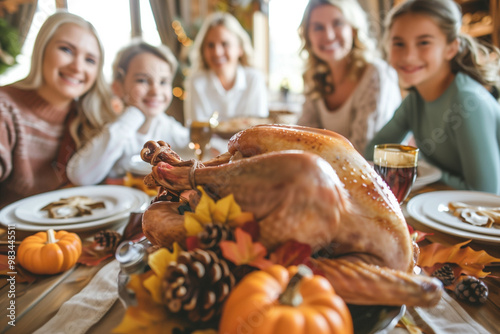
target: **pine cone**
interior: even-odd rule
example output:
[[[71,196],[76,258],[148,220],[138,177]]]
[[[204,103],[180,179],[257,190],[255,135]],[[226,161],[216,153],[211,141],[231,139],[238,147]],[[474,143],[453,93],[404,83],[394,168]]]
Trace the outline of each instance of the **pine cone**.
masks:
[[[206,322],[220,314],[224,303],[234,285],[235,281],[234,277],[229,270],[227,262],[223,259],[218,257],[214,252],[196,249],[189,252],[181,252],[177,259],[177,263],[171,263],[168,267],[163,282],[164,302],[170,312],[187,316],[190,321],[195,322]]]
[[[99,231],[94,237],[94,241],[105,250],[115,250],[119,243],[122,237],[120,233],[112,230],[106,230],[102,231]]]
[[[434,271],[431,276],[438,278],[443,284],[445,286],[451,285],[455,280],[455,277],[452,266],[448,264],[444,264],[442,267]]]
[[[488,288],[484,282],[472,276],[468,276],[460,281],[455,288],[454,292],[456,296],[460,299],[467,301],[471,303],[484,303],[488,296]]]
[[[205,224],[203,231],[198,234],[199,239],[200,247],[205,250],[211,250],[215,252],[220,257],[220,250],[218,246],[221,241],[229,240],[233,240],[233,235],[232,231],[230,227],[226,225],[216,224]]]

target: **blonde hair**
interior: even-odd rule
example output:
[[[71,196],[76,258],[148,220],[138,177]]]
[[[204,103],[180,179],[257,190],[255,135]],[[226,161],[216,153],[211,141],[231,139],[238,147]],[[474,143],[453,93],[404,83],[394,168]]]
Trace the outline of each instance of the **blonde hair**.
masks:
[[[330,69],[324,61],[315,56],[312,50],[308,29],[310,24],[310,17],[313,10],[318,7],[324,5],[330,5],[339,9],[342,13],[348,23],[354,29],[352,51],[351,49],[348,74],[351,78],[358,79],[360,78],[366,65],[376,56],[378,56],[378,52],[375,39],[370,36],[369,31],[369,26],[366,14],[357,1],[353,0],[310,0],[304,11],[303,17],[298,30],[302,43],[300,54],[307,53],[307,59],[303,76],[306,94],[324,96],[333,92],[334,88],[331,78],[332,74]]]
[[[244,66],[253,66],[253,49],[251,40],[249,35],[234,16],[226,12],[213,12],[204,21],[194,41],[192,49],[189,55],[189,59],[191,63],[191,67],[193,71],[203,70],[209,69],[208,63],[206,61],[203,56],[203,48],[208,31],[212,28],[218,26],[224,26],[226,29],[235,34],[243,51],[243,53],[239,60],[240,64]]]
[[[471,77],[483,85],[487,86],[498,87],[500,82],[500,50],[496,47],[490,44],[482,42],[461,32],[462,13],[458,4],[451,0],[409,0],[395,7],[389,12],[385,22],[385,34],[384,39],[386,47],[389,48],[389,33],[392,26],[396,19],[406,14],[419,14],[431,17],[445,35],[448,43],[459,40],[459,49],[455,57],[450,61],[451,69],[454,73],[463,72]]]
[[[61,11],[49,16],[40,29],[36,38],[34,45],[31,61],[31,68],[29,74],[23,79],[13,84],[16,87],[23,89],[31,89],[35,90],[41,87],[43,83],[43,57],[47,45],[57,30],[64,24],[75,24],[87,30],[93,34],[98,43],[101,55],[97,77],[95,82],[89,90],[77,99],[76,103],[77,109],[77,116],[69,126],[71,135],[78,149],[88,140],[100,131],[105,124],[115,119],[116,115],[113,111],[111,104],[111,93],[109,87],[104,78],[103,71],[104,53],[104,49],[96,31],[93,25],[79,16],[67,12]]]
[[[133,41],[127,46],[121,49],[116,56],[113,65],[113,80],[123,82],[129,67],[131,61],[138,55],[145,53],[149,53],[154,55],[166,62],[169,66],[172,72],[172,80],[178,66],[177,60],[169,48],[165,45],[153,46],[139,39]]]

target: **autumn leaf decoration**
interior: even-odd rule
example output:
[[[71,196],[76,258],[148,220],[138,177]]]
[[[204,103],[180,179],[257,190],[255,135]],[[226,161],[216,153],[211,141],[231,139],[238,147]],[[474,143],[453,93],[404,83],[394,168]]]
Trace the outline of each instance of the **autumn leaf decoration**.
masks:
[[[407,224],[407,227],[410,234],[411,239],[417,243],[425,239],[427,235],[432,235],[435,233],[430,233],[424,232],[414,229],[411,225]]]
[[[151,296],[144,285],[144,281],[153,274],[151,271],[141,275],[133,275],[127,287],[135,292],[137,302],[137,306],[129,306],[122,321],[117,327],[113,329],[112,333],[148,333],[152,334],[159,333],[172,333],[174,329],[185,328],[184,323],[177,317],[168,313],[163,305],[155,303]]]
[[[232,194],[225,197],[216,202],[206,194],[202,187],[198,187],[198,189],[202,194],[199,202],[194,212],[185,212],[185,227],[188,236],[195,236],[203,230],[203,226],[210,223],[217,224],[228,224],[233,227],[242,225],[246,222],[253,221],[254,217],[252,213],[246,212],[242,212],[238,204],[236,203]]]
[[[264,269],[273,264],[268,260],[264,258],[267,254],[267,249],[259,242],[253,242],[251,236],[240,228],[237,228],[235,232],[235,242],[231,241],[223,241],[219,244],[224,257],[236,265],[247,265],[259,268],[260,269]]]
[[[162,248],[152,254],[148,258],[148,262],[154,274],[144,281],[145,288],[149,291],[152,296],[153,300],[157,303],[162,304],[161,287],[161,281],[165,274],[167,268],[170,262],[176,262],[178,255],[182,250],[177,243],[174,243],[173,248],[173,252],[169,252],[166,248]]]
[[[149,255],[148,259],[148,263],[152,270],[140,275],[132,275],[129,283],[127,287],[135,292],[137,305],[128,307],[122,321],[113,331],[113,333],[172,333],[175,328],[185,328],[186,326],[183,320],[176,316],[168,313],[162,302],[161,291],[161,280],[169,263],[176,260],[181,247],[175,243],[173,247],[173,252],[169,252],[167,249],[163,248]]]
[[[312,250],[310,245],[301,243],[294,240],[289,240],[273,252],[270,256],[270,260],[275,264],[279,264],[286,267],[293,266],[297,266],[301,264],[309,264],[309,259],[311,255]]]
[[[469,247],[465,247],[471,240],[451,246],[447,246],[437,243],[433,243],[423,247],[421,247],[419,259],[417,264],[423,268],[426,272],[430,274],[434,271],[436,267],[446,263],[456,264],[460,269],[454,272],[456,277],[462,274],[482,278],[487,277],[490,273],[482,271],[486,266],[496,262],[500,262],[500,258],[491,257],[485,250],[476,251]]]

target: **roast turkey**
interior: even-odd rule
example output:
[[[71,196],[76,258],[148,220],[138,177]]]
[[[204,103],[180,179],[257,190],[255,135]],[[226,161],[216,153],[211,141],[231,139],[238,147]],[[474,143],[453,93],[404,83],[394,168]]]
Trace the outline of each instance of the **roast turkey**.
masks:
[[[154,166],[152,172],[146,179],[148,183],[159,185],[176,193],[201,186],[216,199],[232,194],[242,210],[252,212],[260,225],[261,242],[270,250],[291,239],[310,244],[315,251],[321,250],[326,257],[314,259],[314,263],[323,271],[337,292],[347,303],[360,304],[408,305],[431,306],[438,302],[442,293],[442,285],[438,279],[412,274],[415,263],[416,244],[412,243],[401,208],[391,191],[369,164],[344,137],[330,131],[297,126],[273,125],[261,125],[239,132],[229,140],[228,152],[213,160],[198,164],[193,161],[184,161],[164,143],[147,142],[140,155]],[[172,239],[163,244],[158,235],[167,235],[173,221],[177,221],[176,229],[181,223],[173,210],[164,210],[163,216],[157,206],[152,214],[146,211],[143,221],[143,229],[148,238],[168,247]]]

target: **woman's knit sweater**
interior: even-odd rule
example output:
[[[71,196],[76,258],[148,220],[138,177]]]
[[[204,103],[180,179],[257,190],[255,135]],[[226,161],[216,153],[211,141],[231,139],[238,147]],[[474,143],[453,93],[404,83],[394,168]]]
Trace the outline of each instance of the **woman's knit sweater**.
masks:
[[[67,130],[66,122],[68,115],[74,112],[71,107],[64,110],[56,109],[32,90],[24,90],[9,86],[0,87],[0,208],[19,199],[36,194],[56,189],[67,182],[65,167],[67,161],[74,152],[74,145]]]

